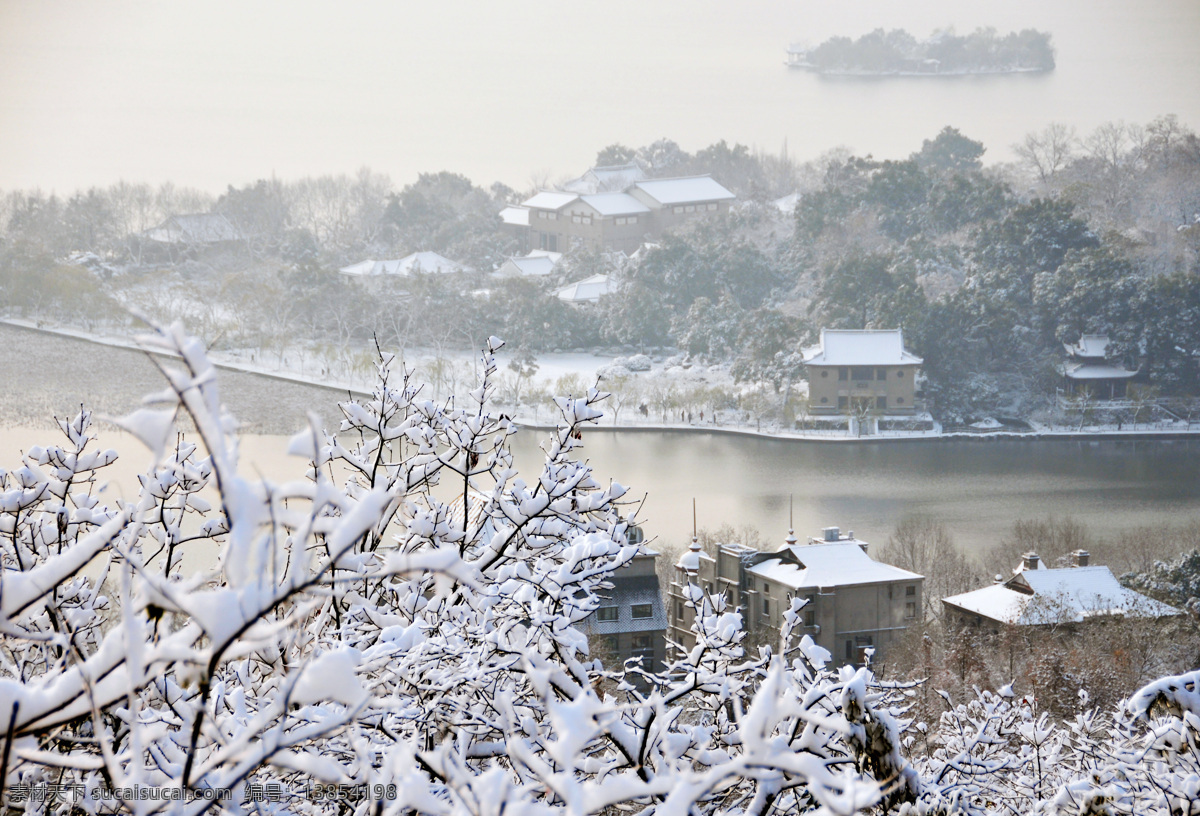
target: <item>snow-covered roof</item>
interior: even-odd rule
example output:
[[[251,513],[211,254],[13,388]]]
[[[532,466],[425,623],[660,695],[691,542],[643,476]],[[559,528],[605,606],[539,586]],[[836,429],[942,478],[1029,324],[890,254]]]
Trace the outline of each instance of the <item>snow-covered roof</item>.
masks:
[[[578,194],[552,191],[539,191],[536,195],[521,203],[523,207],[534,209],[552,210],[556,211],[579,198]]]
[[[243,236],[233,224],[221,213],[201,213],[170,216],[161,224],[143,233],[146,238],[155,242],[171,244],[208,244],[241,240]]]
[[[621,191],[648,177],[640,164],[635,161],[627,164],[591,168],[580,177],[560,185],[562,190],[581,194],[593,194],[611,191]]]
[[[629,194],[621,192],[612,192],[581,196],[581,200],[591,206],[602,216],[636,214],[647,213],[651,210],[644,204]]]
[[[1134,377],[1138,372],[1129,370],[1122,367],[1108,364],[1094,364],[1081,362],[1065,365],[1061,368],[1063,375],[1069,379],[1076,380],[1111,379],[1126,379]]]
[[[1102,358],[1106,356],[1109,340],[1108,335],[1090,335],[1084,334],[1076,345],[1064,344],[1066,351],[1073,356],[1093,358]]]
[[[638,182],[633,188],[641,191],[663,205],[731,200],[737,196],[709,176],[696,176],[668,179],[655,179]]]
[[[406,277],[415,273],[440,274],[466,271],[470,268],[431,251],[422,251],[411,254],[400,259],[386,260],[366,260],[338,269],[341,273],[350,276],[372,277],[377,276],[395,276]]]
[[[493,274],[498,277],[537,277],[546,276],[552,273],[557,262],[561,255],[553,253],[559,257],[549,257],[545,254],[511,258],[504,262]]]
[[[774,200],[771,204],[782,214],[788,216],[793,215],[800,199],[801,193],[796,192]]]
[[[520,206],[506,206],[499,214],[502,222],[510,226],[529,227],[529,211],[526,207]]]
[[[597,274],[563,287],[556,291],[556,296],[564,302],[576,304],[594,303],[616,289],[609,275]]]
[[[781,558],[771,558],[749,567],[747,571],[767,580],[795,589],[845,586],[922,579],[921,575],[875,561],[855,542],[842,541],[836,543],[789,546],[787,550],[799,561],[799,566]]]
[[[901,329],[887,330],[841,330],[821,329],[820,345],[804,351],[804,362],[809,365],[884,366],[921,364],[923,360],[904,349]]]
[[[1079,622],[1094,616],[1115,614],[1136,617],[1159,617],[1177,615],[1179,610],[1121,586],[1107,566],[1089,566],[1052,569],[1023,570],[1006,582],[943,599],[943,603],[1002,623],[1032,625],[1060,622]]]

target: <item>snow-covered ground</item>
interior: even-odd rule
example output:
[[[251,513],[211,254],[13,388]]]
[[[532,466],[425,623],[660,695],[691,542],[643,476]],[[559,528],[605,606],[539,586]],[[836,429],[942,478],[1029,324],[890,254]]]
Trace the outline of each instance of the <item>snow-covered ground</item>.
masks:
[[[927,439],[951,437],[1062,437],[1102,435],[1123,436],[1200,433],[1200,423],[1166,420],[1139,423],[1093,422],[1080,426],[1076,420],[1030,422],[1028,431],[1015,431],[992,419],[976,423],[966,432],[947,432],[927,415],[916,418],[925,429],[878,430],[873,420],[869,432],[860,436],[854,423],[809,420],[804,428],[784,427],[778,418],[784,397],[767,389],[734,382],[726,366],[683,366],[679,357],[654,358],[648,371],[630,371],[621,357],[576,352],[543,354],[535,359],[536,370],[524,376],[510,366],[515,357],[503,350],[497,355],[496,404],[525,426],[550,426],[556,416],[549,397],[579,392],[595,385],[614,394],[606,404],[602,427],[632,429],[699,430],[820,441]],[[282,350],[240,349],[210,351],[209,356],[221,368],[367,394],[376,383],[371,350],[362,349],[350,360],[332,362],[310,349],[294,346]],[[473,385],[480,372],[479,355],[465,351],[409,348],[401,359],[418,380],[427,383],[432,397],[440,399]],[[122,348],[139,349],[133,336],[97,333],[6,318],[3,323]],[[724,404],[732,399],[741,407],[712,409],[714,404]]]

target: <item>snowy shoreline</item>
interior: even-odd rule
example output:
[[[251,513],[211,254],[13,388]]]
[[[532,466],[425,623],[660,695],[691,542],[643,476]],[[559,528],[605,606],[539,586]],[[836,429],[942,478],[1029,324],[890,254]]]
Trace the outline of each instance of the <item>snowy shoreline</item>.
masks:
[[[720,434],[786,441],[836,443],[877,442],[1050,440],[1054,441],[1147,440],[1200,439],[1200,427],[1191,430],[1177,426],[1142,427],[1092,426],[1080,430],[1030,423],[1032,430],[1025,432],[1007,430],[955,431],[934,430],[916,431],[887,431],[858,436],[841,429],[791,431],[779,429],[763,429],[752,424],[719,424],[711,421],[691,422],[653,422],[645,418],[631,419],[627,410],[606,413],[602,421],[588,432],[675,432]],[[209,352],[212,363],[219,369],[362,397],[370,395],[372,389],[364,382],[322,379],[294,371],[248,362],[224,352]],[[0,324],[15,329],[68,338],[127,351],[144,351],[137,343],[126,337],[101,335],[77,329],[39,325],[34,321],[3,317]],[[519,407],[511,413],[520,426],[534,430],[552,429],[555,425],[548,420],[551,409]],[[578,363],[585,355],[557,355],[568,359],[560,361],[550,354],[545,359],[547,370],[558,373],[565,362]],[[575,369],[576,373],[594,378],[595,370],[606,364],[602,359],[592,358],[585,370]]]

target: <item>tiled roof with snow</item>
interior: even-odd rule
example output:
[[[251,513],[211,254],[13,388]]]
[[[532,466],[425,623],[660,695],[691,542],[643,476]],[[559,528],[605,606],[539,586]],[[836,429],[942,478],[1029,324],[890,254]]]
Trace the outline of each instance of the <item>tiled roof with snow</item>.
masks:
[[[794,589],[845,586],[922,579],[921,575],[873,560],[857,543],[840,542],[827,544],[795,545],[788,548],[801,565],[797,565],[780,558],[770,558],[748,568],[747,572]]]
[[[1032,625],[1059,622],[1080,622],[1091,617],[1103,615],[1126,615],[1132,617],[1162,617],[1180,614],[1178,610],[1121,586],[1107,566],[1092,566],[1022,571],[1005,583],[942,599],[943,603],[1002,623]],[[1026,588],[1033,593],[1023,592],[1018,587]]]
[[[596,210],[601,215],[622,215],[647,213],[651,210],[644,204],[629,194],[620,192],[612,192],[581,196],[581,199]]]
[[[1076,345],[1064,344],[1068,352],[1074,356],[1094,358],[1102,358],[1106,356],[1109,340],[1108,335],[1082,335]]]
[[[603,296],[609,294],[614,288],[609,275],[597,274],[563,287],[556,292],[556,296],[562,301],[570,303],[595,303]]]
[[[577,194],[552,191],[539,191],[536,195],[523,202],[521,206],[534,209],[552,210],[556,211],[580,198]]]
[[[806,350],[804,362],[809,365],[881,366],[921,364],[923,359],[905,350],[901,330],[840,330],[822,329],[820,345]]]
[[[161,224],[145,232],[145,237],[155,242],[175,244],[207,244],[241,240],[243,236],[233,224],[221,213],[200,213],[194,214],[173,215]]]
[[[696,176],[670,179],[655,179],[638,182],[634,187],[663,205],[671,205],[687,203],[723,201],[737,198],[734,194],[709,176]]]
[[[1122,367],[1106,364],[1081,363],[1077,363],[1064,365],[1061,370],[1065,377],[1074,380],[1109,379],[1126,379],[1134,377],[1138,372],[1129,370]]]

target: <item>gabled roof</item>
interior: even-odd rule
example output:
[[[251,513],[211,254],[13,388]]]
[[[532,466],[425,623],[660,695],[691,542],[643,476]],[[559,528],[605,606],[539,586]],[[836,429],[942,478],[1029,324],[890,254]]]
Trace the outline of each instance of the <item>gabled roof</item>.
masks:
[[[735,195],[708,175],[667,179],[655,179],[638,182],[633,188],[644,193],[655,201],[664,206],[688,203],[723,201],[736,199]]]
[[[579,304],[595,303],[603,296],[608,294],[616,289],[609,275],[597,274],[584,279],[567,285],[556,291],[556,297],[565,302]]]
[[[581,196],[581,200],[591,206],[602,216],[611,216],[646,213],[650,212],[650,208],[627,193],[619,192],[612,192]]]
[[[552,210],[557,211],[579,198],[578,194],[543,190],[523,202],[521,206],[534,209]]]
[[[810,365],[880,366],[921,364],[923,359],[905,350],[901,330],[841,330],[821,329],[820,345],[804,351],[804,363]]]
[[[837,543],[789,546],[779,553],[785,557],[767,559],[747,568],[747,572],[794,589],[831,587],[919,580],[924,576],[873,560],[857,543],[844,541]]]
[[[1081,622],[1091,617],[1107,615],[1126,615],[1132,617],[1162,617],[1180,614],[1179,610],[1121,586],[1106,565],[1021,571],[1004,583],[943,599],[943,603],[1002,623],[1028,625],[1068,622]]]
[[[470,268],[431,251],[423,251],[411,254],[400,259],[388,260],[367,260],[339,269],[340,273],[350,276],[370,277],[383,276],[395,276],[406,277],[415,273],[432,274],[442,274],[466,271]]]

